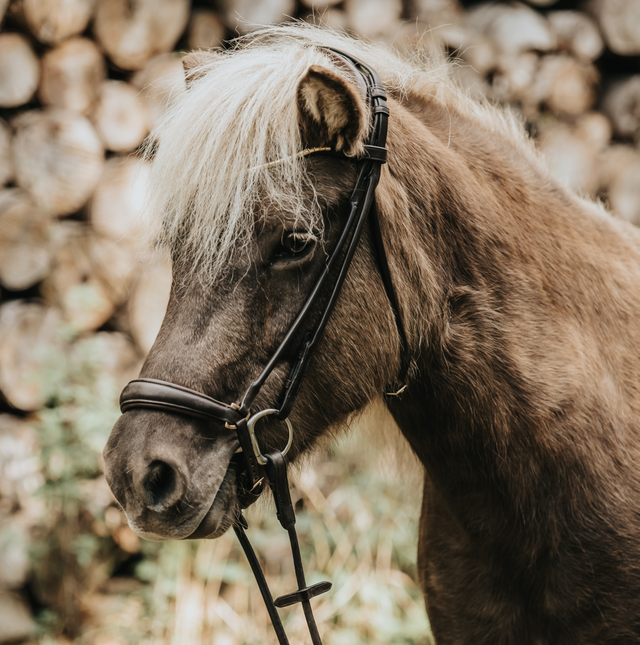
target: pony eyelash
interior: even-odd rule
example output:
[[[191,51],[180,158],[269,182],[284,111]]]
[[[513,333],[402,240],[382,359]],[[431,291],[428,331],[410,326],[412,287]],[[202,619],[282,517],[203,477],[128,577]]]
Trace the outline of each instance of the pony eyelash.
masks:
[[[285,230],[285,234],[297,240],[309,242],[314,242],[318,241],[318,237],[314,233],[306,231],[294,231],[286,232]]]

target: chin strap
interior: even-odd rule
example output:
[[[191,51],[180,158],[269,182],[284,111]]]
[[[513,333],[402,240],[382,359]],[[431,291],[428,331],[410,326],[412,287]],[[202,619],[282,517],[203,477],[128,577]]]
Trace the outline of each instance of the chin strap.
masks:
[[[288,645],[288,640],[277,609],[301,603],[313,645],[322,645],[310,602],[311,598],[330,590],[333,585],[329,582],[321,582],[307,587],[297,535],[295,528],[296,518],[290,495],[285,456],[281,452],[275,451],[265,455],[266,460],[265,471],[275,501],[278,519],[283,528],[288,532],[291,547],[298,590],[273,599],[259,562],[245,532],[249,526],[240,512],[234,525],[234,530],[249,562],[265,604],[280,645]]]

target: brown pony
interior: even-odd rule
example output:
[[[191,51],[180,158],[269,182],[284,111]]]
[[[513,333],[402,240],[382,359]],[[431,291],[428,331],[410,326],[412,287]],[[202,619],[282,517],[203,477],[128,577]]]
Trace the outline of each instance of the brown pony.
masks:
[[[303,149],[320,145],[359,155],[367,134],[369,114],[349,70],[318,44],[341,49],[367,62],[382,75],[390,98],[389,153],[375,197],[408,345],[403,348],[378,269],[369,230],[365,233],[290,417],[296,431],[290,457],[293,461],[374,401],[379,401],[399,374],[402,350],[412,363],[403,397],[388,397],[385,403],[424,468],[424,492],[419,541],[419,573],[433,630],[438,644],[640,643],[640,236],[637,230],[563,188],[551,177],[517,122],[506,113],[466,97],[448,80],[446,65],[427,63],[415,67],[384,51],[314,28],[267,29],[242,40],[227,54],[191,54],[184,59],[189,87],[153,134],[152,210],[160,219],[160,238],[173,254],[173,285],[165,319],[141,376],[171,381],[227,402],[237,400],[273,354],[322,269],[345,218],[356,171],[347,159],[299,155]],[[135,533],[154,540],[220,536],[233,522],[238,504],[230,460],[239,445],[234,434],[218,425],[171,413],[138,409],[121,416],[105,450],[106,476]],[[273,408],[294,357],[289,355],[270,376],[252,409]],[[285,424],[268,420],[259,429],[261,445],[274,449],[286,443]]]

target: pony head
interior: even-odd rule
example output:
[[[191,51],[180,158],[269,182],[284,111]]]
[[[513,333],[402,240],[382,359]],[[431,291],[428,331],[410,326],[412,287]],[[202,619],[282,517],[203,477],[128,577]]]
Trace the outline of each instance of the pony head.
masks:
[[[173,266],[173,282],[165,319],[140,375],[145,378],[169,381],[229,403],[235,403],[273,355],[317,280],[349,214],[351,192],[356,180],[356,166],[347,159],[306,155],[309,149],[326,148],[354,155],[362,153],[369,129],[369,111],[354,74],[338,57],[314,45],[311,32],[282,29],[253,35],[228,53],[196,53],[184,58],[187,88],[151,136],[146,155],[153,160],[149,210],[159,218],[159,243],[169,248]],[[216,537],[228,529],[237,513],[235,474],[228,464],[239,446],[234,432],[217,424],[160,411],[136,409],[127,413],[117,422],[105,450],[106,477],[133,530],[148,539]],[[400,366],[398,334],[366,231],[332,315],[312,360],[290,419],[295,429],[290,460],[310,450],[327,431],[339,427],[383,393]],[[268,379],[251,409],[255,411],[276,406],[302,337]],[[285,426],[277,421],[260,421],[260,443],[264,450],[282,448],[288,439]],[[366,57],[354,42],[332,36],[327,44],[346,48]],[[310,317],[310,326],[320,318],[328,293],[321,297]]]

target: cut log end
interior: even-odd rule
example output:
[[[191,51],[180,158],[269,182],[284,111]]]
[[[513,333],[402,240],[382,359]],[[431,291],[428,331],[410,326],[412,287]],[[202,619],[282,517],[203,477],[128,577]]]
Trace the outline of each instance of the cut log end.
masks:
[[[171,283],[171,268],[169,260],[158,255],[145,265],[127,303],[131,335],[143,353],[147,354],[154,343],[164,317],[168,302]]]
[[[20,106],[30,101],[37,89],[40,77],[40,63],[27,39],[22,35],[15,33],[2,33],[0,37],[0,108],[11,108]]]
[[[45,392],[40,371],[46,359],[47,352],[59,346],[60,342],[57,332],[60,316],[56,309],[36,303],[17,300],[0,306],[0,390],[9,404],[15,408],[25,411],[39,410],[45,403]]]
[[[127,281],[136,262],[130,248],[107,241],[102,240],[95,235],[88,226],[75,222],[63,222],[57,226],[56,248],[51,271],[43,282],[41,291],[47,302],[59,308],[62,312],[65,320],[77,330],[82,332],[98,329],[110,318],[126,298],[129,287]]]
[[[222,21],[218,14],[212,11],[203,9],[196,9],[192,13],[188,28],[187,45],[190,50],[214,48],[221,46],[224,39],[226,30]]]
[[[93,12],[94,0],[22,0],[24,17],[31,31],[40,42],[47,44],[56,44],[67,38],[82,33],[87,26]]]
[[[92,41],[84,38],[75,38],[66,41],[59,46],[46,53],[42,60],[42,79],[39,91],[39,96],[43,104],[68,109],[82,113],[86,112],[95,100],[102,82],[106,75],[105,63],[102,54]]]
[[[630,56],[640,54],[640,3],[636,0],[592,0],[587,6],[596,18],[602,30],[606,42],[611,51],[619,55]]]
[[[46,211],[56,215],[66,215],[76,212],[90,197],[100,177],[104,161],[104,151],[102,143],[90,122],[79,114],[55,108],[26,112],[15,120],[14,155],[17,184],[31,193],[39,205]]]
[[[151,116],[146,103],[136,88],[124,81],[108,80],[103,83],[99,89],[97,100],[90,116],[107,150],[118,152],[125,152],[134,150],[140,145],[149,131]]]
[[[94,24],[94,31],[97,39],[115,65],[125,70],[137,70],[143,67],[150,59],[158,54],[171,51],[186,27],[189,17],[189,0],[98,0]]]
[[[1,187],[13,180],[14,174],[12,147],[12,136],[11,131],[5,122],[0,119],[0,187]]]
[[[52,253],[50,235],[51,217],[36,206],[28,194],[18,188],[0,190],[0,284],[9,289],[16,291],[27,289],[43,279],[49,272]]]
[[[127,158],[121,157],[113,157],[107,161],[102,175],[91,202],[89,210],[91,225],[97,233],[115,241],[125,241],[135,248],[141,247],[148,234],[142,221],[142,213],[145,205],[149,164],[131,156]]]

